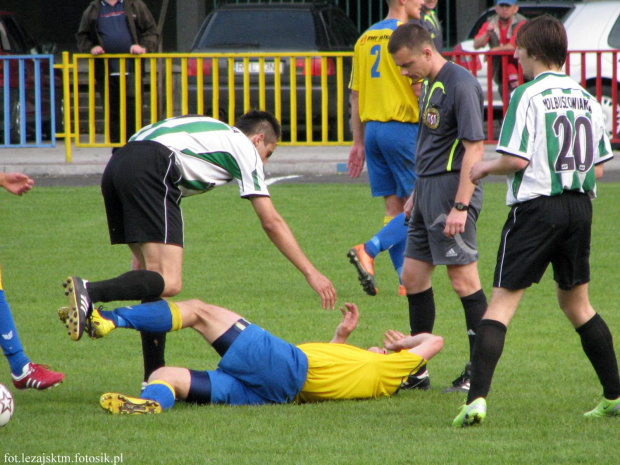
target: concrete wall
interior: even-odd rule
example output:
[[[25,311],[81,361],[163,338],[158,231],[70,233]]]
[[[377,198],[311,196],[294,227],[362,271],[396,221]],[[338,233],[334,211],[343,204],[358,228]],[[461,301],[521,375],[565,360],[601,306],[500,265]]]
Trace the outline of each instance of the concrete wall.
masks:
[[[177,10],[177,18],[180,18],[176,25],[177,47],[179,52],[185,52],[189,51],[195,36],[200,26],[206,17],[207,8],[204,0],[185,0],[172,3]]]

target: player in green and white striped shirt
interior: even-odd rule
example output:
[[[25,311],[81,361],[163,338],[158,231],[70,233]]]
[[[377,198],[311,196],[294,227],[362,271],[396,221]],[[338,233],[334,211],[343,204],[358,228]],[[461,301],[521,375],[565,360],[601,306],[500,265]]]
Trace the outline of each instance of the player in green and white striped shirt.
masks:
[[[168,119],[145,127],[132,137],[129,142],[112,156],[102,176],[102,189],[112,244],[127,244],[133,253],[133,270],[113,279],[92,282],[71,275],[65,284],[70,306],[66,324],[72,339],[79,340],[85,329],[90,334],[90,316],[94,303],[124,300],[148,301],[162,297],[171,297],[181,292],[184,229],[180,203],[182,197],[203,193],[235,179],[239,185],[241,197],[249,199],[267,235],[280,252],[302,273],[313,290],[319,294],[323,308],[334,308],[338,296],[330,280],[319,272],[305,255],[287,224],[274,207],[265,183],[263,165],[275,150],[281,131],[279,122],[268,112],[253,110],[241,117],[234,128],[212,118],[200,116],[185,116]],[[142,333],[145,362],[145,381],[156,368],[164,365],[165,332],[160,334]],[[65,314],[59,311],[62,320]]]
[[[588,293],[592,211],[591,199],[595,196],[595,179],[603,175],[603,163],[612,158],[609,140],[605,132],[602,111],[597,101],[561,71],[567,57],[567,39],[563,24],[547,15],[529,21],[518,31],[516,55],[526,77],[532,81],[514,90],[501,132],[498,150],[502,155],[497,159],[479,162],[472,167],[470,177],[474,183],[489,174],[505,174],[509,175],[507,201],[512,207],[502,232],[495,273],[493,295],[479,328],[473,351],[471,384],[466,403],[453,422],[453,426],[467,426],[482,422],[486,416],[486,401],[495,369],[503,350],[507,328],[526,289],[540,280],[549,264],[553,267],[559,305],[580,336],[583,349],[597,374],[603,389],[604,398],[595,408],[584,415],[590,417],[614,416],[620,414],[620,378],[611,332],[603,319],[591,306]]]

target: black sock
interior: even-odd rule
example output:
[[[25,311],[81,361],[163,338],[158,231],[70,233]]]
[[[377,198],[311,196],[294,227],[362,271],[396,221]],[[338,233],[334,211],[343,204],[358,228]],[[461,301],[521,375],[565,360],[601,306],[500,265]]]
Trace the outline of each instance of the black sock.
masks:
[[[146,383],[152,373],[159,368],[165,366],[165,347],[167,332],[157,333],[144,332],[140,331],[141,337],[143,356],[144,376],[144,380]],[[146,303],[158,300],[156,297],[151,299],[143,299],[141,303]]]
[[[470,361],[473,355],[473,348],[479,324],[487,308],[487,300],[484,292],[481,288],[480,290],[468,296],[461,298],[461,301],[464,309],[470,350]]]
[[[433,290],[431,286],[430,288],[420,293],[407,295],[409,307],[409,315],[411,336],[413,335],[425,332],[432,333],[436,314]]]
[[[590,361],[603,387],[604,397],[611,400],[620,397],[620,380],[616,355],[615,352],[611,332],[603,319],[599,314],[595,314],[590,320],[576,329],[577,332],[580,336],[583,349]]]
[[[140,332],[141,336],[144,366],[144,381],[148,381],[148,379],[153,372],[159,368],[165,366],[165,353],[166,333],[154,333]]]
[[[111,279],[87,283],[87,291],[92,302],[105,302],[131,300],[147,301],[158,298],[163,294],[165,286],[164,278],[157,272],[146,270],[133,270]]]
[[[494,372],[503,350],[507,329],[505,325],[495,320],[483,319],[478,326],[477,335],[472,356],[472,365],[471,384],[467,399],[468,404],[477,398],[482,397],[486,398],[488,394]]]

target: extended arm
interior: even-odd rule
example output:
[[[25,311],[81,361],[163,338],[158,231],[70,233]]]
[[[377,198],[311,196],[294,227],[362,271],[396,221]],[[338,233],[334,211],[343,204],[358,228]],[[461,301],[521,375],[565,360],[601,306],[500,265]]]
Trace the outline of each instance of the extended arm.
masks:
[[[478,184],[479,180],[490,174],[505,175],[513,173],[523,169],[530,163],[522,158],[510,155],[501,155],[500,157],[490,160],[486,160],[480,161],[472,165],[469,172],[469,176],[472,183]]]
[[[336,291],[331,282],[317,270],[306,256],[299,245],[288,225],[276,210],[269,196],[253,196],[250,198],[253,207],[261,223],[263,229],[269,238],[278,249],[304,276],[309,284],[320,296],[323,309],[334,309],[337,298]]]
[[[420,356],[428,361],[436,355],[443,347],[443,338],[429,333],[421,333],[416,335],[410,336],[394,330],[388,330],[384,336],[384,347],[389,350],[394,351],[408,350],[410,352]]]
[[[349,336],[355,329],[357,325],[359,317],[359,312],[357,306],[352,303],[345,303],[345,308],[341,306],[340,310],[344,316],[337,328],[334,337],[330,342],[344,344]]]

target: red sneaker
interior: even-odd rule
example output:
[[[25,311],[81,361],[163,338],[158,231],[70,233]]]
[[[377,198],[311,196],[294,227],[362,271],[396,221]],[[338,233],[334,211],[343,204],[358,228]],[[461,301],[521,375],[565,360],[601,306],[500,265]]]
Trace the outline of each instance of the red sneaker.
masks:
[[[364,248],[364,244],[359,244],[350,249],[347,254],[349,260],[355,267],[358,273],[359,280],[365,292],[369,295],[374,296],[378,293],[378,289],[375,284],[374,275],[374,259],[368,255]]]
[[[25,389],[30,388],[38,390],[43,390],[60,384],[64,380],[65,375],[61,373],[49,370],[47,366],[33,363],[29,363],[24,367],[22,376],[17,377],[12,374],[13,383],[16,389]]]

